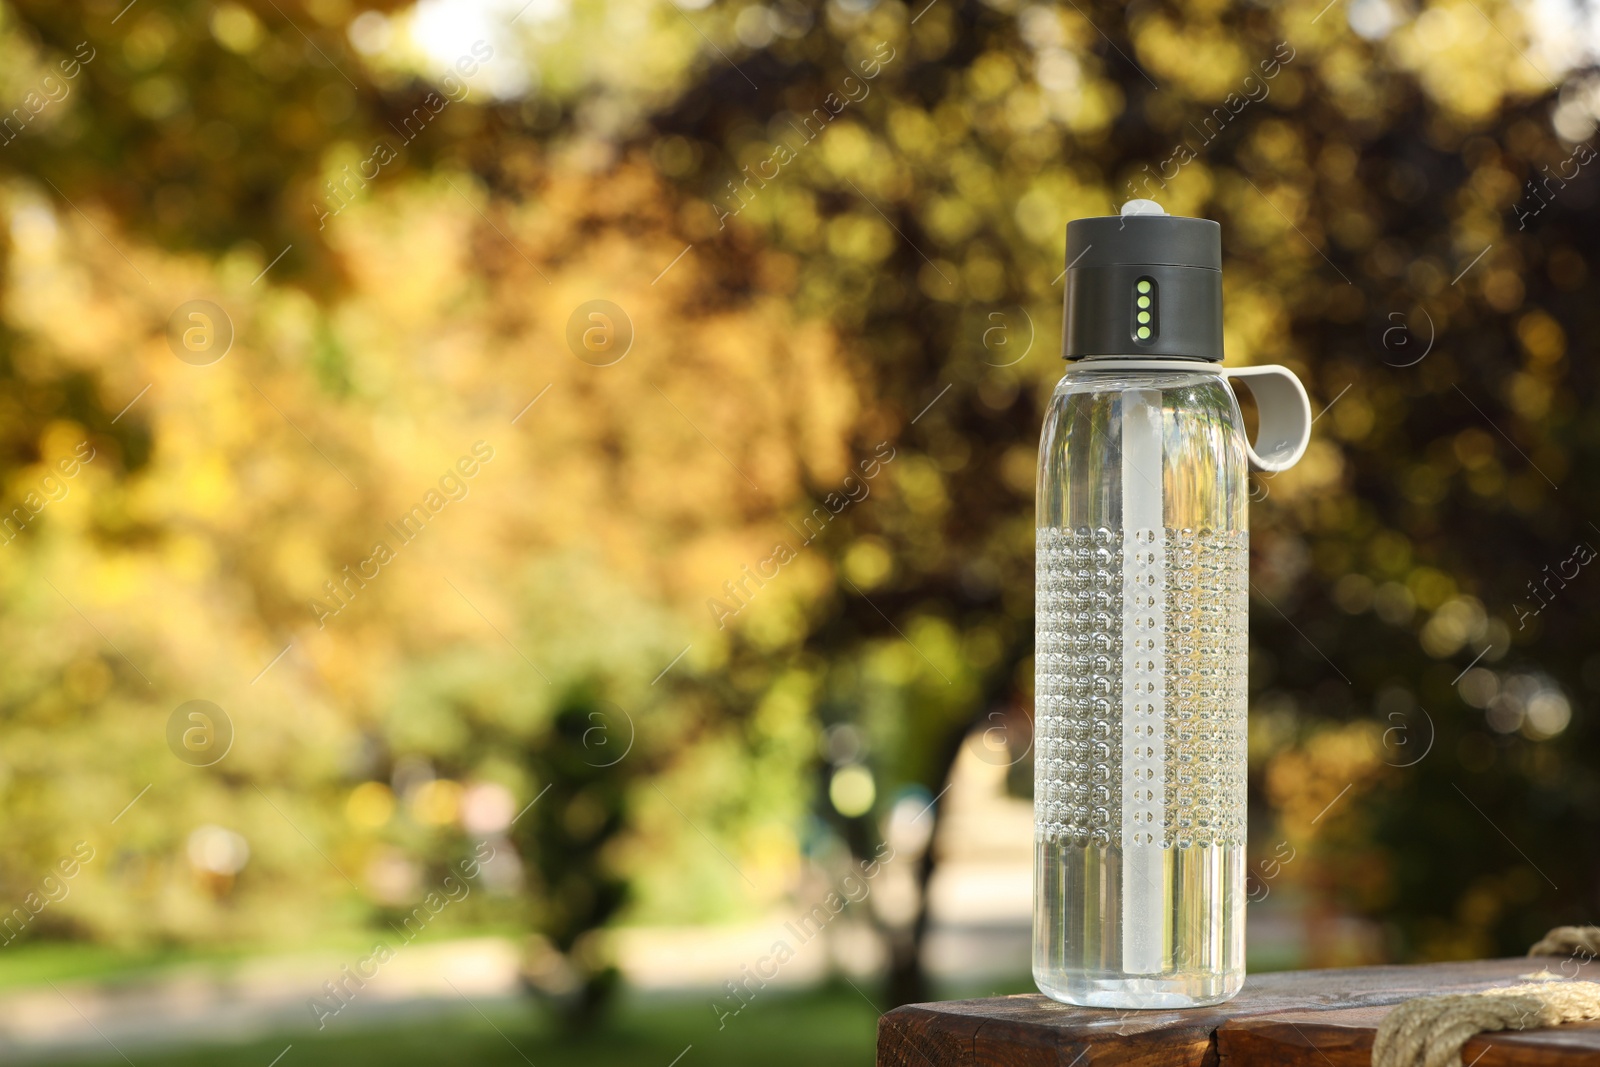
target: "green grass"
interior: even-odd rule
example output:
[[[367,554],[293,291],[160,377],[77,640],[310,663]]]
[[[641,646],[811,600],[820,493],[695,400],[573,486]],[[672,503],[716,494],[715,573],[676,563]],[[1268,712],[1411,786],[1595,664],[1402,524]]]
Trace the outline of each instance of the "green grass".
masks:
[[[80,979],[124,980],[154,973],[184,964],[199,962],[229,962],[249,955],[245,950],[199,950],[191,948],[154,949],[133,951],[116,947],[85,943],[59,942],[42,942],[35,944],[22,944],[0,950],[0,989],[37,986],[49,981],[70,981]]]
[[[487,1007],[485,1016],[472,1009],[427,1020],[362,1029],[330,1023],[326,1031],[288,1032],[264,1041],[155,1050],[124,1047],[134,1067],[266,1067],[291,1044],[277,1067],[400,1067],[469,1064],[476,1067],[667,1067],[690,1045],[677,1067],[807,1067],[873,1063],[878,1013],[849,985],[837,985],[805,993],[761,996],[719,1030],[710,997],[624,1003],[596,1032],[577,1036],[562,1035],[535,1008]],[[62,1067],[126,1067],[127,1062],[108,1046],[104,1057],[54,1062]]]

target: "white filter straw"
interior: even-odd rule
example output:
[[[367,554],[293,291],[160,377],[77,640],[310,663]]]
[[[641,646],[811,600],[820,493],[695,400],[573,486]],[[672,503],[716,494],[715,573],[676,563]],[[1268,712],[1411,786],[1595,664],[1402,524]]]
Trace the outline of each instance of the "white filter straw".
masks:
[[[1165,681],[1165,540],[1162,469],[1162,393],[1158,390],[1126,390],[1122,397],[1123,615],[1122,672],[1122,971],[1135,974],[1152,974],[1162,971],[1166,920],[1163,836],[1165,768],[1164,719]]]

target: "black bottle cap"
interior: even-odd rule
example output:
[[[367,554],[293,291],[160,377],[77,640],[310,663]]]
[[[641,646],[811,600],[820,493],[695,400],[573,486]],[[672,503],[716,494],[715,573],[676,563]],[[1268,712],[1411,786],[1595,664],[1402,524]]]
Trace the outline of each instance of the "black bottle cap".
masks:
[[[1135,200],[1125,204],[1119,216],[1077,219],[1068,224],[1063,357],[1070,360],[1098,357],[1223,360],[1220,225],[1214,221],[1168,215],[1153,201]]]

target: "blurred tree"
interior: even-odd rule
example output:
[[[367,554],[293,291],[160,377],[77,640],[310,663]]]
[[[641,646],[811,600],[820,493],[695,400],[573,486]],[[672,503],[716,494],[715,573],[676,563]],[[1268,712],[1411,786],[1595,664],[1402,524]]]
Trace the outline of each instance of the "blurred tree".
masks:
[[[1595,117],[1576,90],[1558,97],[1512,9],[1436,4],[1403,17],[1295,3],[1275,9],[1175,3],[1059,9],[1002,3],[828,6],[827,33],[772,41],[654,120],[673,157],[703,159],[683,180],[726,212],[731,232],[753,231],[797,257],[796,304],[835,321],[858,360],[864,434],[895,440],[898,498],[851,515],[828,546],[839,588],[818,605],[809,646],[837,673],[840,706],[852,706],[888,740],[879,774],[939,793],[961,736],[994,704],[1027,698],[1030,463],[1041,409],[1060,367],[1051,358],[1063,222],[1138,195],[1224,223],[1230,354],[1239,363],[1275,358],[1297,367],[1331,414],[1305,463],[1257,488],[1255,689],[1286,725],[1263,770],[1284,833],[1309,838],[1313,816],[1353,780],[1330,781],[1340,767],[1368,785],[1294,876],[1386,925],[1399,958],[1520,950],[1545,926],[1583,912],[1596,880],[1550,816],[1595,820],[1593,771],[1569,764],[1590,727],[1566,720],[1590,652],[1512,629],[1512,604],[1582,540],[1581,492],[1559,507],[1555,489],[1593,440],[1571,421],[1593,388],[1565,370],[1568,339],[1595,326],[1580,308],[1588,274],[1575,232],[1595,191],[1582,162]],[[859,650],[900,636],[919,649],[882,717]],[[1481,845],[1489,821],[1555,878],[1522,876],[1532,860]],[[874,81],[863,63],[882,41],[893,54]],[[775,105],[739,84],[740,73],[777,88]],[[1479,783],[1494,820],[1455,782],[1466,774]],[[1470,694],[1451,682],[1482,653]],[[896,999],[921,993],[897,965]],[[1358,738],[1355,758],[1318,739]],[[1536,664],[1558,681],[1516,680]],[[1365,722],[1377,727],[1340,735],[1329,726]],[[883,545],[892,566],[864,566]]]
[[[769,543],[773,506],[791,498],[803,470],[843,461],[839,438],[852,410],[825,328],[794,322],[778,299],[728,279],[762,274],[759,262],[687,258],[679,220],[646,161],[620,161],[598,177],[583,167],[549,167],[521,109],[455,101],[427,131],[430,150],[484,158],[527,206],[486,197],[483,182],[459,164],[419,167],[420,151],[396,160],[302,245],[278,261],[271,226],[292,225],[294,189],[313,202],[355,146],[390,137],[376,116],[433,92],[398,61],[353,62],[342,44],[350,12],[328,22],[326,5],[88,13],[86,32],[101,49],[71,78],[75,87],[92,69],[113,106],[65,95],[2,157],[12,302],[2,392],[14,405],[5,486],[14,504],[86,439],[96,451],[50,511],[13,538],[2,621],[13,648],[32,650],[6,674],[1,804],[42,817],[8,823],[0,882],[19,900],[84,829],[83,811],[116,816],[132,797],[140,802],[112,829],[90,817],[103,851],[94,883],[51,912],[42,929],[145,942],[204,938],[293,943],[397,907],[380,884],[414,885],[460,848],[451,799],[477,779],[513,786],[524,801],[561,775],[561,725],[573,714],[555,695],[597,677],[635,712],[651,711],[652,738],[638,752],[672,750],[678,811],[652,791],[637,797],[627,841],[584,836],[562,821],[524,840],[530,862],[562,877],[532,880],[530,912],[580,967],[594,965],[586,1011],[606,988],[604,953],[581,952],[588,928],[614,913],[620,865],[637,872],[678,870],[663,891],[640,894],[640,913],[672,921],[761,907],[788,883],[750,864],[762,888],[754,901],[681,854],[704,846],[686,818],[741,844],[798,823],[804,805],[805,707],[771,697],[779,688],[764,654],[710,701],[678,681],[715,670],[729,651],[714,630],[705,633],[704,592]],[[260,205],[231,182],[243,140],[185,173],[195,205],[215,188],[230,198],[202,258],[115,194],[126,173],[106,166],[81,170],[81,185],[49,169],[80,166],[83,140],[159,156],[170,123],[191,124],[221,102],[193,89],[207,64],[247,54],[252,65],[272,58],[304,63],[296,90],[337,80],[333,64],[380,104],[300,129],[299,154],[252,127],[248,147],[285,169],[269,183],[283,199]],[[572,309],[598,293],[654,327],[648,350],[618,370],[566,350]],[[227,907],[194,896],[184,836],[199,817],[237,826],[253,844]],[[212,770],[182,767],[165,748],[166,716],[198,690],[231,712],[240,741]],[[62,56],[48,42],[77,30],[58,9],[6,9],[4,46],[24,58],[7,84],[19,100]],[[215,301],[236,335],[224,362],[196,368],[169,349],[168,317],[197,294]],[[129,119],[121,100],[142,85],[138,48],[159,52],[162,75],[183,91],[175,111],[151,121]],[[408,791],[390,772],[418,761],[444,774],[438,789]],[[766,435],[763,451],[733,468],[705,433],[731,441]],[[807,593],[806,567],[768,601],[781,608]],[[642,756],[608,774],[619,802]],[[422,501],[431,513],[421,534],[396,527]],[[263,122],[292,118],[265,90]]]
[[[1056,377],[1063,223],[1141,194],[1224,223],[1230,358],[1290,362],[1325,410],[1305,463],[1258,486],[1254,551],[1257,793],[1282,835],[1309,848],[1285,876],[1388,925],[1399,958],[1518,950],[1547,924],[1585,918],[1597,872],[1570,840],[1600,822],[1587,707],[1600,687],[1575,544],[1600,535],[1582,509],[1600,439],[1581,416],[1595,382],[1566,356],[1597,341],[1589,268],[1593,73],[1547,54],[1509,4],[1097,4],[790,2],[683,9],[621,2],[539,6],[492,44],[535,88],[441,105],[442,63],[383,41],[417,13],[326,2],[74,8],[17,0],[2,9],[7,100],[49,99],[46,74],[78,93],[41,106],[0,152],[9,216],[0,453],[14,495],[86,435],[104,450],[92,504],[64,504],[18,542],[40,573],[86,575],[54,594],[14,564],[5,571],[6,627],[29,656],[6,680],[7,810],[52,813],[12,833],[6,878],[19,891],[70,830],[68,786],[49,775],[82,754],[87,793],[109,812],[165,770],[151,694],[234,686],[257,731],[226,772],[184,788],[273,827],[257,898],[297,878],[293,825],[336,838],[347,753],[397,699],[385,670],[412,657],[439,672],[498,620],[520,660],[561,666],[549,692],[597,675],[638,690],[686,644],[693,650],[664,698],[663,776],[689,813],[754,855],[761,824],[792,820],[822,725],[857,725],[877,787],[867,810],[829,815],[862,858],[909,787],[938,797],[963,739],[992,712],[1029,703],[1032,464],[1040,412]],[[472,522],[412,551],[323,632],[304,613],[327,579],[371,551],[372,516],[400,515],[475,440],[503,450],[479,484]],[[493,693],[482,720],[435,714],[415,749],[466,752],[508,715],[535,759],[559,760],[582,704]],[[229,307],[241,340],[223,375],[177,379],[162,336],[171,308],[201,288]],[[536,821],[523,845],[539,866],[574,848],[584,876],[554,933],[571,947],[614,912],[613,872],[563,823]],[[603,293],[641,326],[639,353],[610,377],[561,351],[571,309]],[[128,894],[85,926],[104,931],[152,890],[175,831],[148,829],[116,869]],[[603,828],[630,810],[635,841],[679,816],[621,776],[604,784]],[[926,893],[909,928],[894,929],[893,998],[919,997]],[[439,118],[371,179],[347,179],[421,107]],[[296,651],[273,680],[278,721],[239,687],[291,635]],[[77,619],[159,604],[108,651]],[[297,782],[296,801],[274,815],[240,787],[255,780]],[[792,551],[779,580],[730,591],[778,542]],[[655,612],[632,643],[607,639],[618,604]],[[687,866],[674,846],[630,859],[634,873]],[[181,826],[189,796],[147,802]],[[113,774],[95,748],[139,753]]]

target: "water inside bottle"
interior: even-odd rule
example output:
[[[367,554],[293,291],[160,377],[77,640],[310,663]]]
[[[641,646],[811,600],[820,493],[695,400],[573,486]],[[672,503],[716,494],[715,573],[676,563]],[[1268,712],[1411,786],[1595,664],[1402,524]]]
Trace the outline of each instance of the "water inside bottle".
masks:
[[[1099,1007],[1166,1008],[1217,1002],[1236,993],[1243,978],[1243,906],[1246,818],[1247,596],[1248,534],[1241,530],[1046,526],[1038,529],[1035,759],[1036,881],[1034,972],[1040,988],[1056,999]]]

